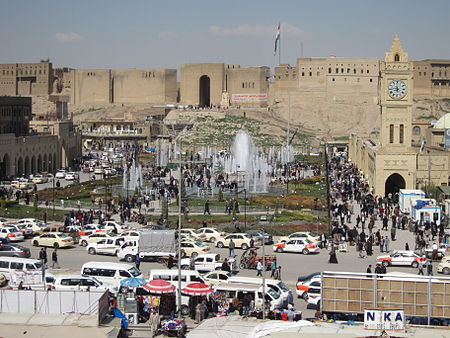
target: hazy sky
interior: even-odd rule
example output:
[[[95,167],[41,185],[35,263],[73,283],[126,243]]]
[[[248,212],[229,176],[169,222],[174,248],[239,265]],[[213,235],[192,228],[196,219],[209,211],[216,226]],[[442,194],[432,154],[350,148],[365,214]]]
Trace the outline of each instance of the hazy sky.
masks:
[[[274,41],[277,23],[281,21],[281,62],[295,65],[296,58],[300,56],[303,43],[303,57],[322,57],[333,55],[340,57],[383,57],[395,34],[399,34],[405,49],[413,59],[438,58],[450,59],[450,0],[331,0],[327,1],[313,0],[228,0],[224,1],[208,0],[69,0],[0,0],[0,63],[33,62],[48,58],[57,66],[67,66],[75,68],[178,68],[180,64],[191,62],[222,62],[239,64],[243,66],[273,66],[278,63],[278,56],[274,58]]]

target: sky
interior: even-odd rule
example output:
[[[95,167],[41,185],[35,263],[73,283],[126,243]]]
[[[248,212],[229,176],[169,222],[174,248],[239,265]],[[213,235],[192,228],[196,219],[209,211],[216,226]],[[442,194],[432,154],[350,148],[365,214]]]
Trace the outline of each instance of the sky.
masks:
[[[201,62],[219,62],[249,66],[274,66],[278,64],[278,55],[274,57],[274,44],[277,27],[281,23],[281,63],[295,64],[298,57],[326,57],[332,55],[339,57],[371,57],[382,58],[389,48],[394,35],[398,34],[405,49],[413,60],[432,58],[450,59],[450,1],[446,0],[308,0],[225,0],[41,0],[0,0],[0,63],[38,62],[42,59],[50,59],[55,67],[120,69],[125,68],[178,68],[182,63]]]

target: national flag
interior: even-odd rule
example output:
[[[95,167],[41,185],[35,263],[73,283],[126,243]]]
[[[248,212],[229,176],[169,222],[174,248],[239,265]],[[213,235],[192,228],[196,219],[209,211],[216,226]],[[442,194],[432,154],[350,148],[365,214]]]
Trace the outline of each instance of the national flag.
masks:
[[[279,43],[280,39],[280,23],[279,23],[276,35],[275,42],[274,55],[276,55],[277,51],[277,47]]]

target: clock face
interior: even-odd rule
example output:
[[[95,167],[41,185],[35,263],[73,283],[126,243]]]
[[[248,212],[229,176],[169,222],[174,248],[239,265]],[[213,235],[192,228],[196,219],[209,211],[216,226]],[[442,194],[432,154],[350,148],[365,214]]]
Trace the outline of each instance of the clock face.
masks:
[[[388,86],[388,90],[389,96],[396,99],[401,98],[406,95],[406,85],[403,81],[399,80],[394,80],[390,82]]]

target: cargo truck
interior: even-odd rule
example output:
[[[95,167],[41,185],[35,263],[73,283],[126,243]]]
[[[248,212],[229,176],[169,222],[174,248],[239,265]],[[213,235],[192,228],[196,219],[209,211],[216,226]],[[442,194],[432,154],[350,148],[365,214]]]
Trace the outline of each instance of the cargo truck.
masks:
[[[161,258],[171,255],[175,257],[176,255],[176,230],[148,230],[146,231],[142,231],[138,239],[129,239],[122,244],[118,250],[117,255],[120,259],[129,262],[133,262],[138,254],[142,260],[149,259],[157,260]]]

